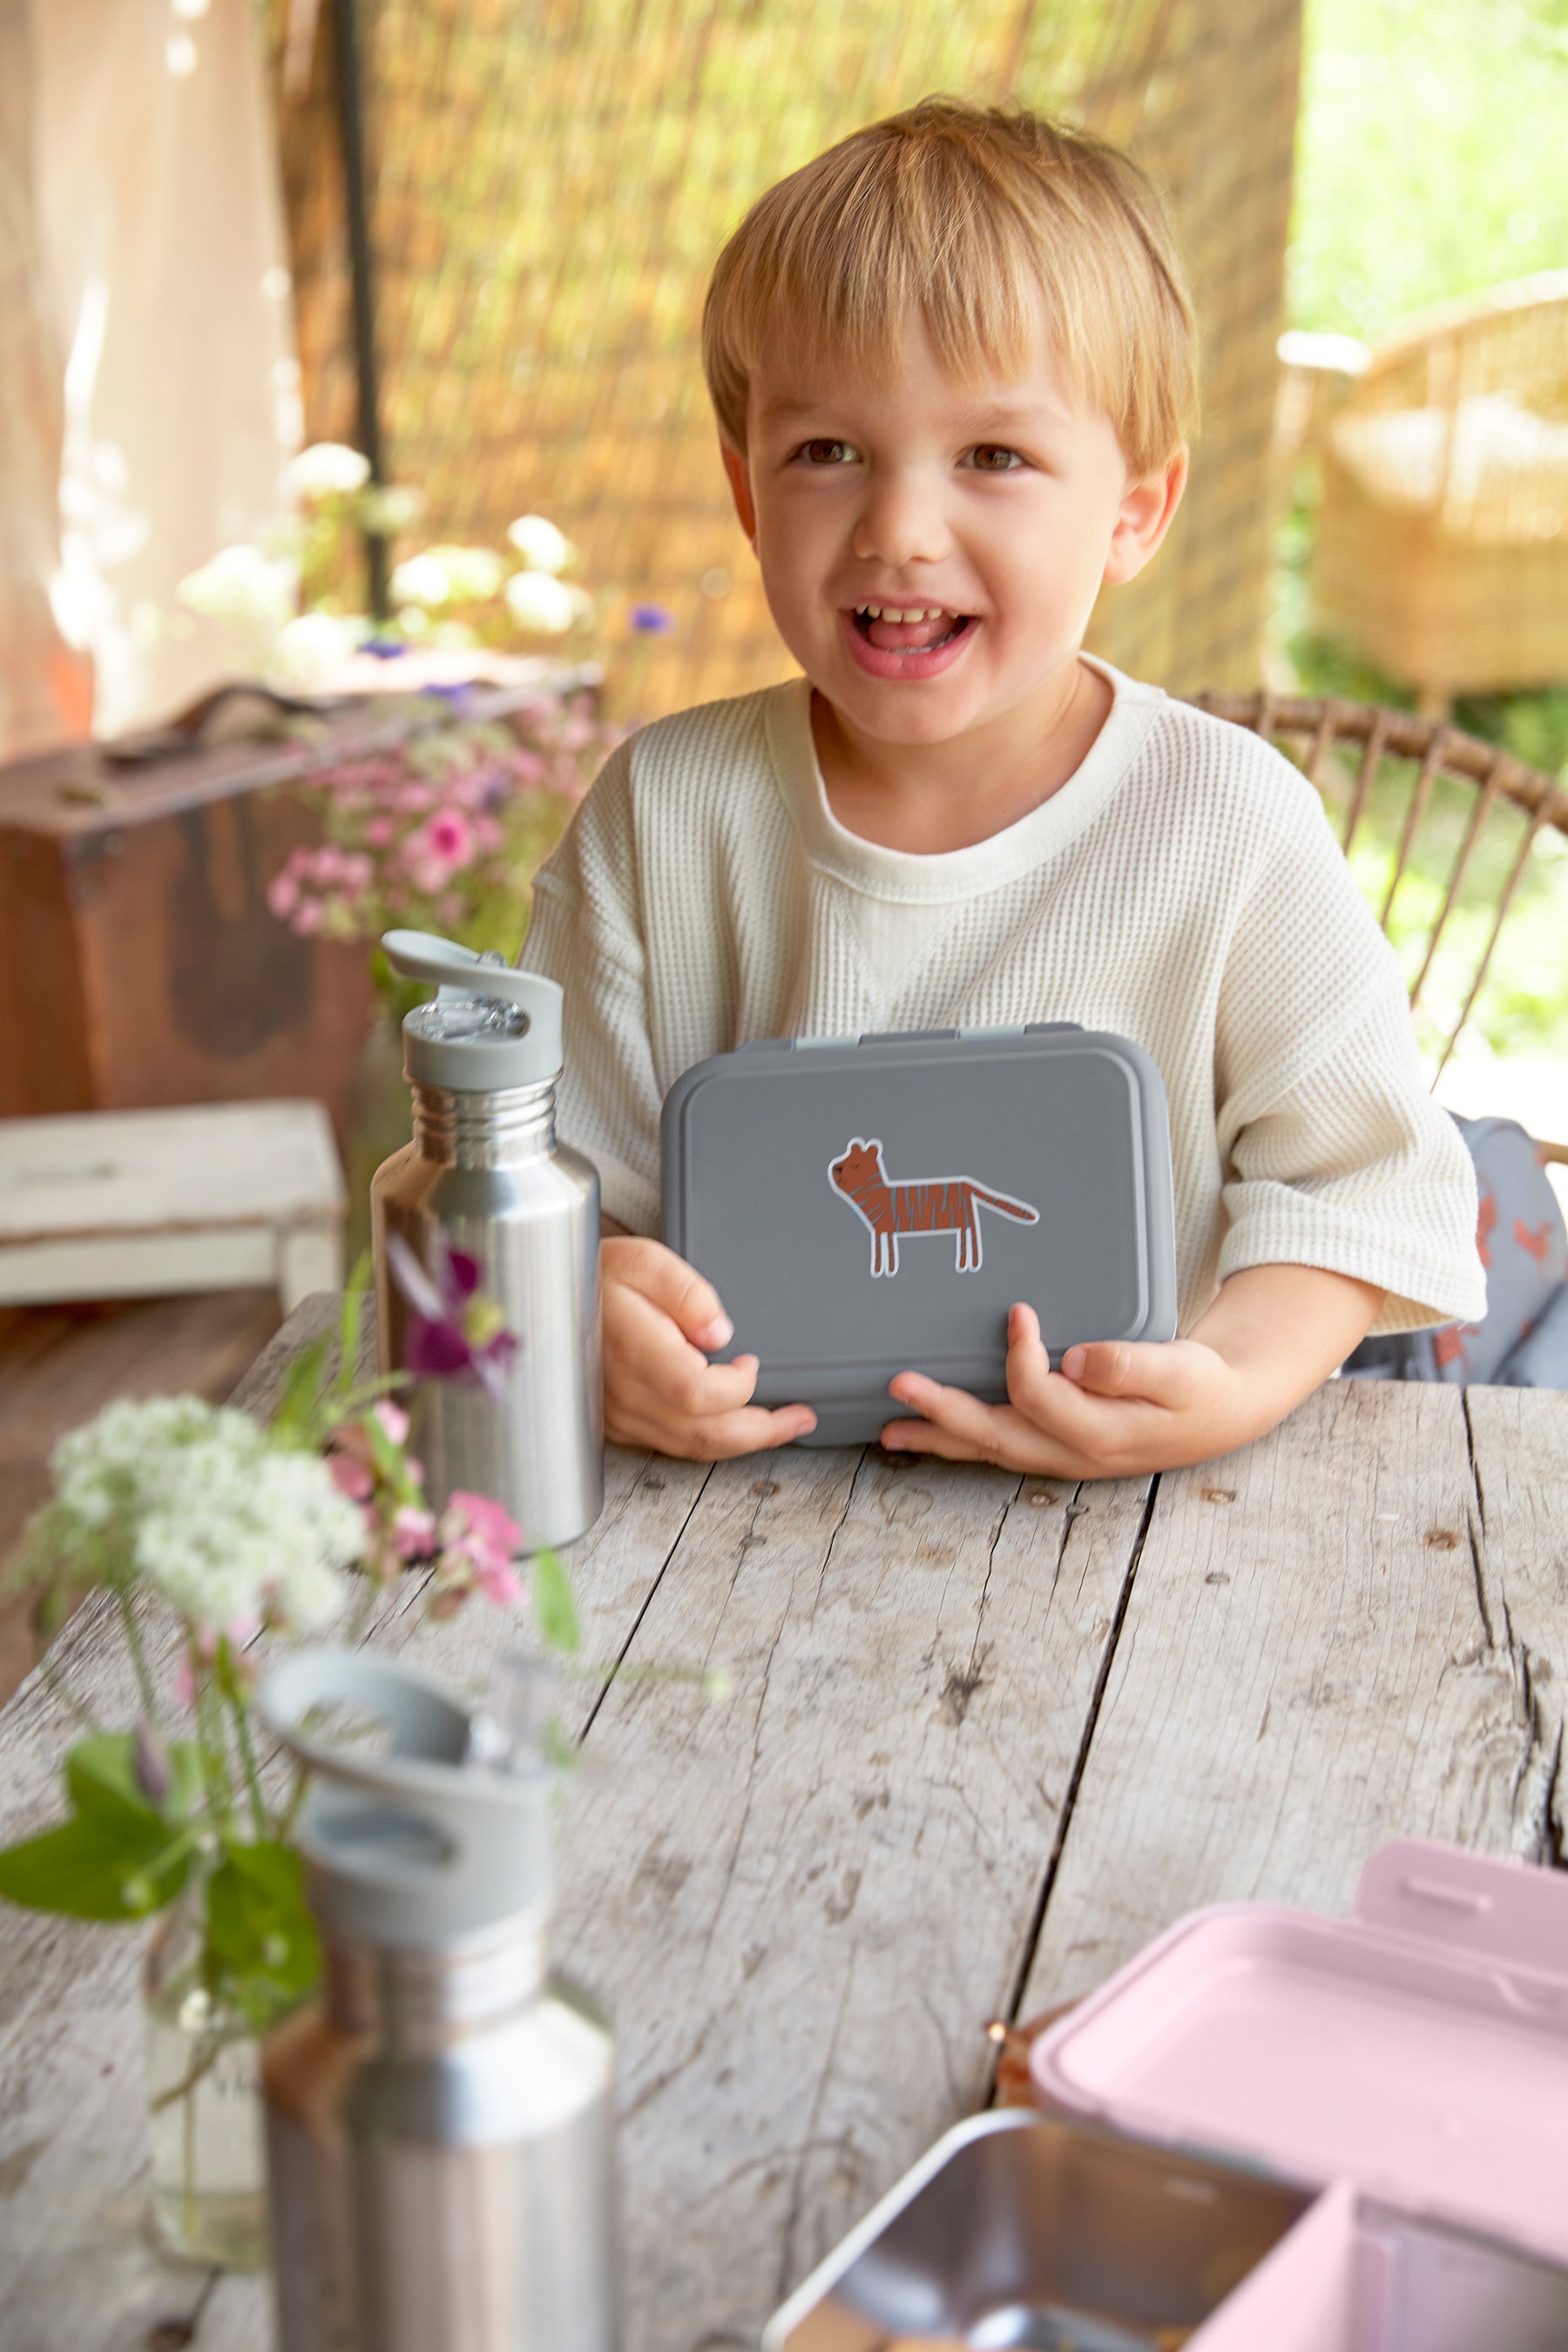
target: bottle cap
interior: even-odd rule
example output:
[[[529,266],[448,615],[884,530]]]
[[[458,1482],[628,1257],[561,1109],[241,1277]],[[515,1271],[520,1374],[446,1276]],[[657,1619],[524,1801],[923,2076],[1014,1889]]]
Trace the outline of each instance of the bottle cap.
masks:
[[[403,1024],[405,1073],[410,1082],[458,1092],[489,1092],[550,1083],[563,1067],[562,1024],[563,992],[557,983],[435,935],[397,929],[383,935],[381,946],[394,970],[407,978],[437,982],[437,997],[408,1013]]]
[[[551,1798],[555,1776],[541,1754],[514,1742],[499,1769],[472,1760],[471,1712],[431,1679],[403,1664],[360,1651],[323,1646],[299,1652],[270,1669],[258,1686],[255,1703],[262,1721],[312,1774],[312,1785],[295,1835],[312,1873],[312,1901],[328,1926],[363,1943],[387,1948],[432,1949],[549,1905],[551,1890]],[[389,1751],[331,1745],[300,1727],[310,1711],[326,1705],[346,1706],[381,1721],[393,1734]]]

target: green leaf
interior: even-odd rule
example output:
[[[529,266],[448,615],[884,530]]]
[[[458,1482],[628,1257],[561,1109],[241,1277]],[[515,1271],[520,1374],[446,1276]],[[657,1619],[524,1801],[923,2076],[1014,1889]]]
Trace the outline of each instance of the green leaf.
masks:
[[[370,1286],[372,1260],[370,1250],[361,1254],[350,1276],[342,1304],[339,1337],[338,1386],[345,1390],[352,1389],[357,1371],[363,1309]]]
[[[289,1370],[270,1427],[280,1435],[304,1440],[310,1431],[321,1396],[328,1339],[324,1334],[299,1355]]]
[[[244,2010],[258,2029],[267,2027],[311,1989],[320,1972],[320,1953],[314,1927],[305,1902],[300,1857],[293,1848],[269,1842],[228,1846],[224,1862],[214,1874],[208,1886],[205,1953],[214,1985]]]
[[[565,1566],[556,1552],[544,1549],[536,1558],[532,1584],[532,1603],[541,1635],[548,1647],[568,1654],[575,1653],[580,1644],[580,1629],[575,1601]]]
[[[94,1734],[77,1742],[67,1755],[65,1769],[67,1790],[78,1816],[110,1820],[130,1814],[163,1828],[188,1819],[199,1802],[203,1787],[198,1749],[194,1742],[174,1742],[167,1749],[172,1781],[163,1803],[154,1806],[137,1784],[134,1769],[134,1733]]]
[[[155,1814],[145,1812],[140,1821],[126,1809],[79,1814],[43,1834],[0,1851],[0,1896],[25,1907],[106,1921],[138,1918],[167,1903],[183,1885],[191,1864],[190,1846],[184,1837],[174,1837]]]

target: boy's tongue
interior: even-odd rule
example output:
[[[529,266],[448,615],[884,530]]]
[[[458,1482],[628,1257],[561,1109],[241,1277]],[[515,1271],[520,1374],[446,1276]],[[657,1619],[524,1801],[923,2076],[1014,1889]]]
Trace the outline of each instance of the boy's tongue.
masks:
[[[935,619],[922,622],[896,624],[881,620],[871,621],[868,625],[868,640],[881,650],[906,647],[928,647],[949,635],[956,625],[955,616],[943,614]]]

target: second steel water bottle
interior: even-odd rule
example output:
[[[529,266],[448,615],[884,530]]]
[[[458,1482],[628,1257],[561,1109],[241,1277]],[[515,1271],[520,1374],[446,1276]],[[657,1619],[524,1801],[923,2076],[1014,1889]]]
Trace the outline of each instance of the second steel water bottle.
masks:
[[[416,1392],[415,1442],[437,1507],[457,1487],[499,1501],[521,1525],[525,1551],[568,1543],[592,1527],[603,1502],[603,1414],[598,1275],[599,1186],[592,1163],[555,1141],[554,1098],[562,1065],[562,990],[553,982],[429,934],[393,930],[381,942],[395,971],[438,984],[438,994],[404,1020],[405,1073],[412,1087],[414,1139],[376,1171],[371,1197],[381,1369],[404,1370],[411,1317],[422,1311],[427,1330],[446,1316],[453,1354],[489,1345],[490,1388],[459,1377],[424,1380]],[[397,1275],[411,1255],[424,1282],[416,1300]],[[510,1335],[504,1357],[493,1345],[496,1333]]]

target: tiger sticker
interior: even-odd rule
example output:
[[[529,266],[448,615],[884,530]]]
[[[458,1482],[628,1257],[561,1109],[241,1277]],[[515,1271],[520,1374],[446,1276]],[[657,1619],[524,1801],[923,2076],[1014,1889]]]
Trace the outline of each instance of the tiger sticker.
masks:
[[[984,1187],[967,1175],[942,1179],[890,1181],[884,1170],[880,1139],[851,1139],[842,1155],[828,1163],[829,1182],[868,1226],[871,1234],[871,1276],[897,1276],[900,1239],[949,1233],[956,1237],[955,1271],[975,1271],[982,1265],[983,1247],[979,1212],[982,1205],[1022,1224],[1038,1223],[1038,1212],[1027,1203]]]

